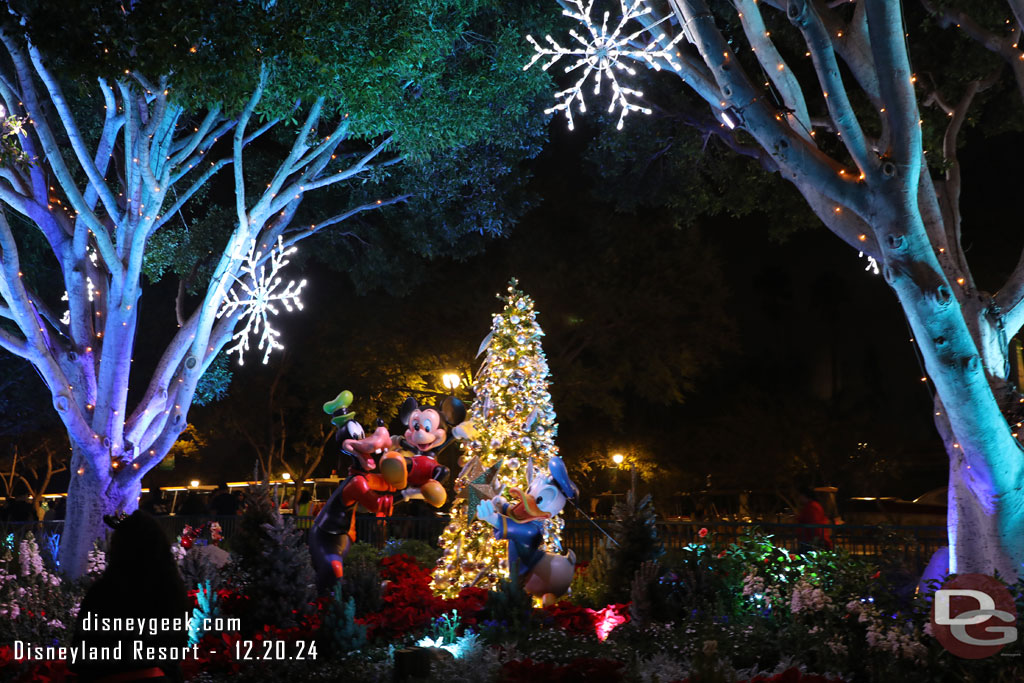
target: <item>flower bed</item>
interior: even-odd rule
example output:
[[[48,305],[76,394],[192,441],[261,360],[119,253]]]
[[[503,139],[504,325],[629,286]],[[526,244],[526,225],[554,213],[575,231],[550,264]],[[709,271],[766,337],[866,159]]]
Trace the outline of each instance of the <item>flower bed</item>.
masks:
[[[1004,656],[969,662],[952,657],[928,633],[929,602],[922,596],[900,590],[901,580],[891,567],[876,567],[840,553],[813,551],[798,555],[775,546],[766,538],[751,538],[734,545],[718,546],[711,535],[680,553],[662,558],[647,586],[638,581],[631,592],[634,602],[605,605],[566,601],[531,610],[512,584],[497,593],[467,587],[454,599],[441,599],[430,590],[430,569],[404,553],[382,558],[364,548],[370,586],[383,587],[371,607],[356,615],[353,601],[334,596],[318,598],[286,628],[271,623],[246,632],[208,633],[201,637],[198,659],[182,662],[186,677],[197,681],[330,680],[341,677],[367,682],[392,680],[395,652],[419,642],[451,653],[434,661],[436,681],[586,681],[812,683],[962,680],[1008,681],[1024,679],[1018,642],[1007,646]],[[47,568],[32,540],[0,555],[0,643],[0,680],[26,681],[71,681],[63,662],[15,662],[10,644],[16,639],[65,646],[85,585],[65,582]],[[281,642],[316,647],[315,657],[272,662],[247,660],[239,644],[249,642],[257,653],[265,643]],[[240,593],[236,587],[211,591],[221,616],[231,617],[257,596]],[[1022,612],[1021,584],[1012,587]]]

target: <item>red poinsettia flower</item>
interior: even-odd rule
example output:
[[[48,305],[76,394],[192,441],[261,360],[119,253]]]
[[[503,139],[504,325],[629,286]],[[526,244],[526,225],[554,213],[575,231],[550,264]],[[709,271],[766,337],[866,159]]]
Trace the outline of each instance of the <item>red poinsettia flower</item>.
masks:
[[[709,533],[707,528],[701,528],[699,529],[698,534],[700,538],[705,538],[708,534]]]

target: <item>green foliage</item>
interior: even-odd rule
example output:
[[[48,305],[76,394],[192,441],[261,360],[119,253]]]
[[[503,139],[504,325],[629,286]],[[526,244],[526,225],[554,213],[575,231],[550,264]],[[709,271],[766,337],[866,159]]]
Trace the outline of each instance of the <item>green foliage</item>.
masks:
[[[233,559],[242,564],[257,562],[262,553],[265,542],[264,525],[274,521],[276,514],[269,485],[265,484],[249,487],[244,493],[243,503],[244,507],[232,538]]]
[[[203,406],[219,401],[227,396],[232,377],[231,360],[226,354],[221,353],[217,355],[197,383],[193,399],[193,405]]]
[[[712,553],[701,545],[666,554],[663,561],[664,571],[660,581],[653,591],[654,612],[657,618],[665,620],[684,616],[695,621],[710,620],[723,615],[735,615],[738,610],[737,595],[739,591],[736,575],[730,579],[728,571]]]
[[[391,539],[385,544],[384,556],[401,555],[407,555],[413,558],[420,567],[432,567],[436,564],[442,553],[439,549],[424,541],[416,539]]]
[[[22,148],[18,138],[23,132],[25,126],[28,122],[25,117],[13,116],[0,117],[0,165],[25,167],[28,160],[27,156]]]
[[[266,624],[285,628],[295,626],[298,618],[308,612],[315,595],[315,579],[307,546],[300,531],[295,528],[293,520],[281,516],[271,505],[269,486],[260,486],[247,496],[247,504],[241,521],[234,555],[226,570],[228,582],[240,592],[253,597],[240,605],[239,614],[244,629],[250,632],[257,631]]]
[[[503,579],[489,592],[480,621],[489,621],[496,625],[490,628],[482,626],[479,632],[487,641],[499,643],[515,639],[528,633],[531,629],[532,599],[524,590],[516,575],[517,573],[513,567],[510,571],[510,578]]]
[[[340,656],[363,648],[366,644],[366,628],[355,622],[356,612],[356,604],[353,598],[343,598],[342,587],[337,584],[334,588],[333,597],[329,610],[321,626],[320,639],[325,645],[325,649],[335,656]]]
[[[594,608],[600,608],[607,604],[606,598],[609,575],[609,564],[610,560],[607,539],[602,539],[595,549],[592,559],[586,567],[577,567],[569,591],[570,599],[573,603],[583,606]]]
[[[382,591],[381,580],[378,572],[379,552],[372,544],[356,542],[345,556],[344,567],[344,579],[342,583],[343,599],[347,602],[352,601],[357,616],[362,616],[379,608],[381,604]]]
[[[154,79],[160,74],[171,74],[171,94],[186,109],[203,109],[220,102],[229,112],[240,110],[256,86],[262,66],[271,74],[260,114],[292,118],[293,103],[323,97],[328,114],[348,117],[352,136],[369,139],[390,132],[406,154],[424,159],[434,150],[460,146],[490,137],[503,117],[516,119],[527,106],[518,93],[538,92],[547,86],[546,75],[521,70],[528,48],[521,39],[523,30],[541,31],[550,14],[538,11],[539,4],[474,0],[414,0],[410,2],[357,0],[341,3],[328,0],[244,0],[228,3],[209,3],[202,0],[150,0],[126,5],[94,0],[38,0],[26,9],[28,33],[61,73],[91,84],[96,77],[122,78],[126,71],[138,71]],[[75,22],[59,31],[51,19],[58,14],[77,17]]]
[[[613,520],[610,526],[610,532],[617,544],[605,540],[607,557],[607,574],[602,576],[600,569],[594,580],[603,579],[606,589],[603,598],[609,602],[626,602],[629,598],[629,593],[635,574],[645,562],[656,560],[665,552],[656,531],[656,518],[651,497],[647,496],[638,501],[631,490],[625,500],[616,503],[612,510]]]

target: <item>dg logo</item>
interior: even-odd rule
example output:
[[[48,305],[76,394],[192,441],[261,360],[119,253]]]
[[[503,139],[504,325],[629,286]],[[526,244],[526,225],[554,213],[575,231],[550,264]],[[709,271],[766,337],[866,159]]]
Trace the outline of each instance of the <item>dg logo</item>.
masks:
[[[995,655],[1007,645],[1017,640],[1016,618],[1017,614],[1014,599],[1003,583],[990,576],[979,574],[961,574],[947,581],[934,595],[931,617],[932,631],[937,640],[951,653],[964,659],[979,659]]]

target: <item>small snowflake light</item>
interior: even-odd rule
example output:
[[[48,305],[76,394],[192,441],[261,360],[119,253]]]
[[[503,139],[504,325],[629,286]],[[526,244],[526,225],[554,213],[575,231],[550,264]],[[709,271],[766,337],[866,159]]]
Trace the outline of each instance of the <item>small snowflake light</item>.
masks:
[[[544,57],[551,57],[542,68],[546,71],[563,57],[575,58],[575,62],[565,68],[565,74],[582,68],[582,74],[572,86],[555,94],[556,104],[544,113],[564,111],[571,131],[574,127],[572,109],[574,102],[578,102],[579,112],[586,112],[582,88],[590,76],[594,75],[594,95],[600,95],[603,80],[608,80],[612,93],[608,113],[619,107],[620,114],[616,129],[622,129],[625,116],[632,110],[650,114],[651,110],[630,100],[629,96],[642,97],[642,92],[620,86],[616,72],[620,71],[632,76],[637,72],[622,60],[632,60],[660,71],[663,59],[673,68],[680,68],[673,51],[674,47],[683,37],[682,31],[666,45],[658,47],[666,37],[664,31],[647,43],[639,39],[643,35],[669,19],[668,15],[631,33],[627,33],[627,24],[651,13],[653,9],[644,5],[644,0],[619,0],[622,14],[615,27],[609,30],[609,12],[605,11],[600,26],[590,17],[595,0],[590,0],[584,5],[583,0],[568,0],[578,10],[563,9],[563,14],[579,21],[588,29],[589,37],[582,36],[574,30],[568,31],[579,45],[568,47],[561,46],[549,35],[544,36],[549,46],[540,45],[531,35],[526,37],[537,52],[523,70],[528,69]]]
[[[235,277],[240,292],[234,288],[227,293],[229,297],[218,314],[218,318],[241,309],[245,323],[244,327],[232,336],[233,345],[226,350],[228,354],[238,352],[239,364],[243,364],[244,352],[248,350],[250,335],[259,335],[258,349],[264,350],[263,364],[267,364],[272,349],[284,349],[277,339],[280,333],[270,325],[268,312],[275,315],[279,312],[274,303],[279,302],[289,311],[303,308],[299,295],[306,282],[302,281],[297,285],[293,280],[283,289],[277,289],[282,281],[278,274],[279,270],[289,262],[286,257],[295,252],[297,248],[283,249],[283,239],[279,237],[276,245],[269,254],[269,273],[266,264],[262,263],[263,253],[256,250],[256,239],[252,241],[241,268],[242,278]]]
[[[876,275],[880,274],[880,269],[877,260],[873,256],[867,255],[867,264],[864,270],[871,272]],[[865,256],[864,252],[859,252],[858,255],[860,258]]]

